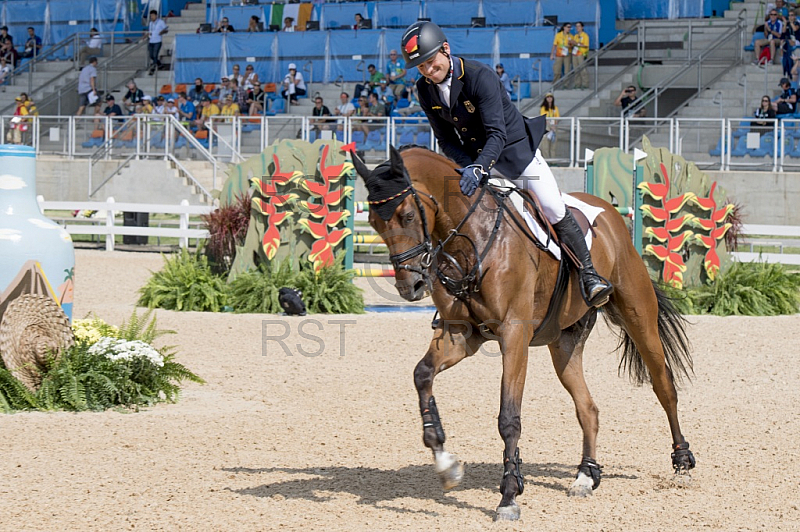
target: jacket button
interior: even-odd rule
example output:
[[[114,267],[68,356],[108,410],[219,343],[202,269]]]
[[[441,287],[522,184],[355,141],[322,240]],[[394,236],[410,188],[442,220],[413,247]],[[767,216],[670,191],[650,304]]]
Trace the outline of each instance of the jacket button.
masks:
[[[454,121],[458,121],[458,117],[454,117]]]
[[[477,149],[477,153],[481,153],[482,151],[482,149]]]
[[[462,132],[466,132],[467,130],[467,128],[466,127],[462,127],[461,130]]]
[[[469,139],[472,141],[470,142],[476,142],[476,139],[474,138]]]

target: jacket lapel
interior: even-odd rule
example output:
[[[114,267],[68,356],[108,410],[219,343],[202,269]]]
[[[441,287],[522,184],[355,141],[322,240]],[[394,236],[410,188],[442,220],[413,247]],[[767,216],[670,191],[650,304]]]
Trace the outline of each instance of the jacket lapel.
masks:
[[[463,60],[454,56],[453,57],[453,70],[451,79],[450,96],[450,102],[448,102],[448,108],[452,109],[458,101],[458,98],[464,86],[463,80],[464,70]]]

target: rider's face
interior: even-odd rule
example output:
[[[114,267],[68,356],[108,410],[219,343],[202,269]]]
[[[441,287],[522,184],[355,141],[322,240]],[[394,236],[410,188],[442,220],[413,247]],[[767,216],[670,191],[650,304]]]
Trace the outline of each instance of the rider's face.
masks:
[[[450,68],[450,59],[440,51],[433,57],[427,61],[417,66],[419,73],[434,83],[441,83],[445,78]],[[444,50],[449,54],[450,50],[448,43],[444,43],[443,46]]]

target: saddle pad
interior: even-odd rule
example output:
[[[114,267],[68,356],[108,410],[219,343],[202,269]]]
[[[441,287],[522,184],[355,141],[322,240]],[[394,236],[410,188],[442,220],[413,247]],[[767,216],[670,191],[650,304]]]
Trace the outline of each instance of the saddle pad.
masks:
[[[524,209],[525,202],[519,193],[513,193],[508,196],[517,212],[519,212],[530,228],[534,236],[539,242],[543,243],[547,242],[547,248],[550,253],[556,260],[560,260],[561,256],[561,249],[555,242],[547,240],[547,233],[543,227],[536,221],[528,211]],[[599,214],[603,212],[602,208],[590,205],[568,194],[562,192],[562,197],[567,207],[572,208],[583,214],[586,218],[590,227],[594,224],[595,220]],[[513,189],[518,188],[510,181],[503,178],[493,178],[488,181],[488,184],[506,189]],[[592,231],[586,231],[585,238],[588,250],[591,250],[593,235]]]

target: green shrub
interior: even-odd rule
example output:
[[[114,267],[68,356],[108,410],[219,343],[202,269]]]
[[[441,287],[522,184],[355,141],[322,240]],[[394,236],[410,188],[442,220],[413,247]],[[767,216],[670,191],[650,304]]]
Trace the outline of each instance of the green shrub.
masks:
[[[679,312],[686,314],[710,314],[720,316],[738,315],[759,316],[770,316],[797,313],[800,309],[800,275],[788,271],[784,265],[759,262],[744,263],[735,262],[713,282],[698,287],[681,290],[668,287],[663,288],[669,294]]]
[[[294,287],[294,280],[297,274],[293,269],[291,259],[280,262],[275,262],[260,266],[258,270],[243,273],[239,275],[229,283],[230,295],[229,301],[235,313],[278,313],[282,312],[279,302],[279,289],[286,286]]]
[[[354,285],[352,281],[356,273],[351,270],[346,270],[342,263],[342,256],[331,266],[322,267],[317,273],[312,266],[302,267],[293,285],[302,292],[304,301],[309,313],[364,313],[364,304],[362,290]]]
[[[202,383],[202,379],[174,360],[173,347],[165,347],[158,350],[149,345],[152,340],[171,331],[157,330],[155,318],[150,319],[150,311],[140,318],[134,311],[130,321],[115,329],[96,318],[85,320],[74,329],[101,331],[112,336],[102,336],[97,340],[94,334],[77,334],[75,345],[63,353],[58,360],[50,360],[39,389],[33,393],[23,385],[6,368],[0,368],[0,407],[7,412],[17,410],[67,410],[71,411],[102,410],[115,407],[135,408],[164,401],[173,402],[178,398],[181,382],[186,380]]]
[[[156,307],[168,310],[189,311],[209,311],[218,312],[226,305],[228,290],[224,279],[211,271],[206,257],[199,252],[193,254],[183,248],[180,253],[164,258],[165,263],[163,269],[153,274],[144,287],[139,290],[141,295],[137,304],[152,308]]]

